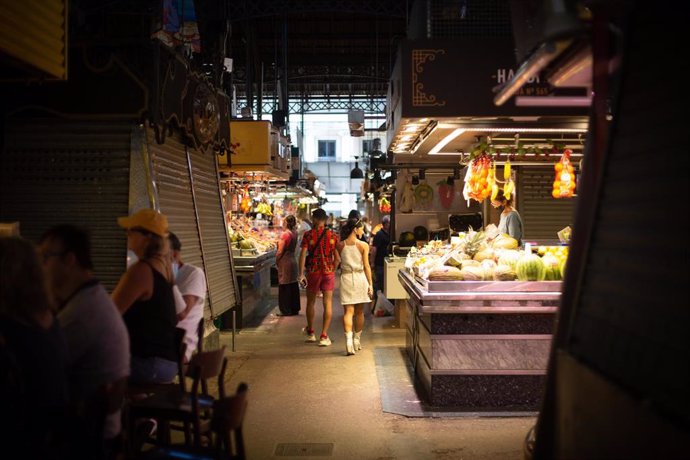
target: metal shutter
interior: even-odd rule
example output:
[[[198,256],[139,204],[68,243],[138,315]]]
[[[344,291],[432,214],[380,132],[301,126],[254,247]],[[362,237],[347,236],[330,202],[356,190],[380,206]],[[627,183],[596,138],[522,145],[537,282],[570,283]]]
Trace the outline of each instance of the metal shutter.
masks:
[[[57,224],[68,223],[80,225],[90,230],[92,239],[92,254],[96,274],[108,289],[113,289],[126,267],[126,234],[117,226],[116,217],[128,215],[131,123],[121,122],[102,122],[82,120],[33,119],[29,120],[8,120],[5,124],[5,147],[0,157],[0,221],[19,221],[22,235],[36,242],[45,229]]]
[[[178,236],[182,244],[182,256],[184,261],[206,270],[204,266],[196,214],[192,190],[192,185],[185,147],[177,136],[166,136],[164,144],[157,144],[154,133],[150,128],[147,132],[148,143],[152,164],[152,178],[157,194],[160,211],[167,216],[169,223],[169,229]],[[209,319],[210,315],[207,301],[204,316]]]
[[[551,196],[554,173],[553,169],[549,167],[539,167],[520,166],[518,171],[517,204],[517,209],[523,219],[524,231],[523,241],[536,241],[540,243],[554,243],[558,241],[557,232],[567,226],[573,226],[573,220],[576,198],[566,199],[555,199]]]
[[[204,153],[197,150],[189,149],[193,174],[194,195],[201,234],[201,240],[206,268],[211,310],[211,315],[215,317],[234,307],[237,301],[237,289],[225,220],[225,213],[221,199],[215,155],[212,151]]]

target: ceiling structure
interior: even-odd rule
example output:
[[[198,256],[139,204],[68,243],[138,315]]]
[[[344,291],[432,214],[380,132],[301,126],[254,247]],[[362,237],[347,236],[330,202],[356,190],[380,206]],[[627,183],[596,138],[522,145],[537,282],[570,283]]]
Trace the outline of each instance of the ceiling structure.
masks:
[[[233,60],[233,82],[238,99],[246,104],[248,95],[256,108],[256,100],[262,98],[262,111],[270,113],[279,107],[291,113],[298,112],[363,110],[368,113],[383,113],[388,84],[399,40],[405,39],[409,2],[402,0],[309,0],[294,1],[273,0],[229,1],[229,16],[231,23],[231,34],[228,52]]]
[[[508,37],[516,40],[516,63],[527,58],[541,38],[539,16],[543,6],[539,0],[245,0],[227,2],[228,16],[231,27],[227,53],[233,60],[231,78],[239,108],[248,104],[255,115],[259,104],[264,115],[282,109],[287,115],[300,113],[364,111],[368,118],[386,116],[386,98],[399,44],[406,39],[438,38],[465,39]],[[458,117],[436,118],[433,128],[426,131],[413,151],[409,148],[399,161],[424,160],[436,155],[462,156],[470,152],[482,141],[491,140],[492,149],[509,152],[510,144],[538,154],[553,145],[567,146],[580,154],[586,129],[586,117],[531,120],[521,119],[493,120]],[[560,77],[554,86],[589,87],[591,66],[587,65]],[[516,127],[526,128],[536,127],[544,130],[518,133]],[[514,23],[522,25],[514,30]]]

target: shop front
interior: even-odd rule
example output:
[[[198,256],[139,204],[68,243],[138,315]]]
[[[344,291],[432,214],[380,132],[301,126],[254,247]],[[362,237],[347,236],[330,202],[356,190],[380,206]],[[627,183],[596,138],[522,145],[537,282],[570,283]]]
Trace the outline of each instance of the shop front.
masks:
[[[561,98],[564,88],[553,88],[542,75],[525,85],[520,95],[526,104],[493,105],[493,89],[514,72],[515,60],[509,40],[496,39],[481,44],[464,41],[424,40],[403,42],[394,70],[389,101],[389,149],[394,161],[379,166],[394,176],[394,186],[389,188],[392,220],[392,253],[386,262],[386,295],[394,299],[407,336],[407,353],[425,397],[432,406],[456,408],[465,412],[522,413],[538,410],[543,390],[553,328],[561,293],[561,285],[580,172],[587,128],[586,109],[581,106],[540,105],[534,98],[549,96]],[[502,210],[491,205],[500,194],[506,196],[521,218],[522,233],[514,238],[498,230]]]

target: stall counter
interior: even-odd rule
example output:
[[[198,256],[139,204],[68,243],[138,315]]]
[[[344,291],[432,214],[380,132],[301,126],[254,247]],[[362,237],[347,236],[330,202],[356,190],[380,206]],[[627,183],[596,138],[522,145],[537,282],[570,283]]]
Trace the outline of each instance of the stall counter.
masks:
[[[270,269],[275,263],[275,251],[270,251],[265,253],[254,255],[237,255],[233,254],[233,260],[240,290],[241,303],[236,314],[237,328],[242,328],[244,321],[253,315],[263,311],[270,306]]]
[[[459,281],[427,282],[404,270],[399,270],[398,277],[409,297],[407,301],[406,350],[416,376],[431,406],[449,407],[468,412],[530,412],[538,410],[543,389],[555,318],[560,298],[561,281],[528,282],[494,281],[489,282]]]

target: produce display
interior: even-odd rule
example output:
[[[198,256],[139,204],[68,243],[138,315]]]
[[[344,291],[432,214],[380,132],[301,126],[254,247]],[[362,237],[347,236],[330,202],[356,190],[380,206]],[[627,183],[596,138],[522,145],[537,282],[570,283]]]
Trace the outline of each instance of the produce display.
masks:
[[[570,149],[566,149],[558,162],[554,167],[555,171],[555,178],[553,184],[552,196],[557,199],[562,198],[571,198],[574,194],[576,186],[574,171],[570,158],[572,152]]]
[[[486,198],[495,199],[502,185],[504,196],[509,200],[515,189],[515,185],[512,175],[512,170],[510,160],[505,161],[503,172],[503,181],[499,180],[497,176],[496,165],[486,153],[482,153],[470,161],[465,178],[465,185],[463,191],[463,195],[466,200],[473,199],[479,202],[483,202]]]
[[[388,214],[390,213],[392,208],[390,202],[386,197],[382,197],[379,204],[379,208],[380,212],[384,214]]]
[[[272,251],[276,249],[276,240],[279,236],[272,230],[270,230],[266,227],[257,226],[255,222],[243,216],[230,221],[228,230],[232,248],[247,250],[256,250],[256,253],[264,253]]]
[[[413,247],[408,254],[405,266],[422,279],[433,281],[554,281],[562,280],[568,253],[568,246],[540,246],[533,250],[519,250],[517,241],[506,234],[498,233],[495,226],[491,225],[484,231],[471,231],[461,234],[460,243],[451,245],[441,241],[432,241],[420,249]]]

